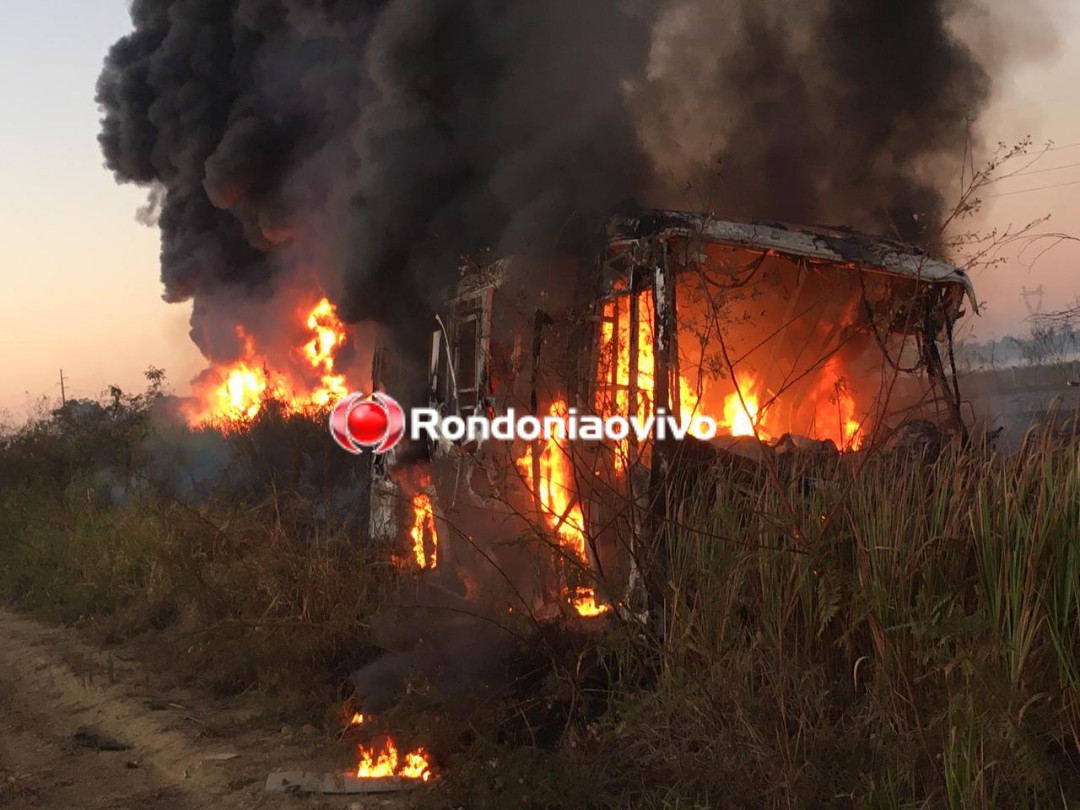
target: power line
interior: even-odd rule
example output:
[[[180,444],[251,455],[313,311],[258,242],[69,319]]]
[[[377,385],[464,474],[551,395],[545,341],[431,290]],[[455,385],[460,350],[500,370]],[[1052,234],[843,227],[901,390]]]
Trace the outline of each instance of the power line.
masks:
[[[1057,166],[1038,169],[1029,168],[985,180],[984,185],[990,185],[1014,178],[1046,173],[1080,167],[1080,162],[1076,162]],[[1052,151],[1080,147],[1080,142],[1044,148],[1027,165],[1032,166],[1043,154]],[[1005,196],[1012,193],[1022,193],[1029,190],[1020,190],[1013,192],[1006,192],[1002,194],[987,196]],[[1040,189],[1030,189],[1030,191],[1044,190]],[[1057,186],[1047,186],[1046,188],[1052,188]]]
[[[1030,175],[1045,173],[1073,168],[1080,167],[1080,162],[1070,163],[1059,166],[1037,169],[1026,170],[1001,176],[998,180],[1003,180]]]
[[[1003,197],[1013,195],[1046,190],[1058,188],[1067,186],[1080,185],[1080,180],[1060,183],[1039,187],[1006,192],[1000,194],[986,195],[989,198]]]

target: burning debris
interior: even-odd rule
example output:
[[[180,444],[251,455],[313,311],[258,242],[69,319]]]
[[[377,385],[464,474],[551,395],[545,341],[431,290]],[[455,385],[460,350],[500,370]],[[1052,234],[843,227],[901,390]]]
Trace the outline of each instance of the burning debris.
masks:
[[[355,776],[359,779],[386,779],[391,778],[426,781],[431,780],[432,772],[428,756],[423,747],[401,754],[394,742],[388,735],[384,735],[381,744],[375,747],[369,747],[360,743],[358,761]],[[360,727],[373,721],[372,717],[356,712],[349,723],[353,727]]]
[[[356,768],[344,774],[307,772],[303,771],[270,773],[264,786],[267,792],[338,794],[361,794],[397,792],[428,782],[435,776],[428,753],[421,747],[402,753],[390,735],[377,733],[373,737],[375,744],[359,743]],[[348,730],[361,729],[374,723],[376,718],[356,711],[350,720]]]
[[[627,598],[623,594],[640,563],[630,545],[649,533],[665,480],[683,456],[789,454],[812,448],[817,457],[854,452],[884,440],[903,422],[922,417],[963,432],[955,383],[941,353],[966,302],[976,306],[970,282],[962,271],[901,243],[834,229],[797,228],[771,223],[725,221],[679,212],[650,212],[609,221],[606,245],[591,262],[577,263],[576,296],[568,297],[547,285],[538,260],[520,255],[485,265],[468,265],[432,336],[430,405],[445,417],[526,412],[542,417],[564,417],[569,413],[646,418],[662,413],[709,418],[720,428],[720,437],[708,442],[692,432],[682,444],[698,443],[700,452],[636,435],[586,448],[557,435],[536,441],[449,443],[407,450],[411,466],[404,489],[382,488],[381,497],[410,504],[402,520],[382,526],[397,548],[410,542],[418,569],[429,566],[428,538],[440,538],[441,582],[461,577],[470,600],[495,585],[477,588],[477,567],[496,567],[529,612],[548,617],[568,608],[580,619],[599,618]],[[392,351],[383,348],[375,386],[394,390]],[[897,394],[897,376],[909,378],[918,396],[913,404]],[[519,554],[505,547],[514,535],[527,539]]]
[[[379,779],[391,777],[429,781],[431,773],[424,750],[420,748],[405,754],[399,759],[399,751],[388,737],[380,749],[370,749],[360,745],[360,755],[356,776],[361,779]]]

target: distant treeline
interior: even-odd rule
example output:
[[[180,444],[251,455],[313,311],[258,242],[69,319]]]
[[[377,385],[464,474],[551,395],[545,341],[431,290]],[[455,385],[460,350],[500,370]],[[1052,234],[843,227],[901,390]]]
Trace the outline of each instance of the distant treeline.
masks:
[[[1052,365],[1080,358],[1080,327],[1070,324],[1033,326],[1029,335],[1020,337],[1008,335],[998,339],[986,341],[964,341],[956,346],[956,359],[958,367],[964,371],[984,370],[1019,366]]]

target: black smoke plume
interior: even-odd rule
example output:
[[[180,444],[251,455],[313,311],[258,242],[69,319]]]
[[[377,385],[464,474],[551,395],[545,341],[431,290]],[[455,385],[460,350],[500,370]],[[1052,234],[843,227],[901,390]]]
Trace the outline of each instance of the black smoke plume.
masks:
[[[947,196],[994,87],[985,63],[1001,70],[1005,49],[982,61],[962,37],[962,23],[984,8],[957,0],[819,0],[798,4],[757,0],[135,0],[130,10],[135,30],[111,47],[99,83],[103,152],[118,180],[147,185],[162,233],[161,270],[166,300],[196,299],[192,336],[212,360],[234,350],[235,301],[258,302],[307,276],[319,281],[350,321],[372,320],[429,331],[428,313],[454,279],[459,256],[485,247],[504,251],[573,246],[592,217],[622,203],[707,208],[720,215],[842,224],[915,239],[933,231],[948,208]]]
[[[977,142],[977,121],[991,97],[991,77],[961,38],[954,17],[959,4],[940,0],[825,0],[797,5],[765,0],[726,3],[686,0],[670,4],[661,18],[651,80],[639,99],[645,136],[667,173],[695,188],[706,204],[732,215],[821,224],[841,224],[919,242],[941,223],[948,205],[944,189],[956,194],[961,160]]]
[[[131,11],[136,30],[112,47],[97,92],[105,114],[100,140],[108,163],[119,179],[164,189],[160,196],[161,270],[167,300],[206,299],[194,315],[193,337],[207,355],[232,340],[231,324],[217,340],[214,321],[219,308],[234,321],[232,304],[215,307],[213,301],[273,295],[280,276],[303,266],[314,272],[348,319],[431,326],[424,315],[456,275],[458,257],[482,247],[505,249],[541,248],[563,230],[634,195],[649,167],[625,102],[622,84],[639,80],[647,58],[651,19],[624,11],[616,1],[397,0],[393,2],[319,2],[315,0],[136,0]]]

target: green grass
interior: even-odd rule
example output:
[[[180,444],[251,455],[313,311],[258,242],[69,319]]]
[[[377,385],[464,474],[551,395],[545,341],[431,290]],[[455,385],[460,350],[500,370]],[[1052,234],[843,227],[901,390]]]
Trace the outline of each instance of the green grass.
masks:
[[[891,458],[849,459],[825,473],[823,485],[788,501],[795,513],[785,511],[766,482],[750,492],[721,478],[705,481],[683,522],[695,531],[672,531],[670,637],[661,649],[634,650],[638,665],[659,654],[663,666],[649,692],[614,687],[624,707],[618,714],[616,750],[632,749],[633,772],[643,791],[648,784],[678,785],[684,800],[745,806],[869,806],[1040,807],[1080,799],[1075,781],[1080,631],[1076,586],[1080,585],[1080,445],[1037,436],[1021,455],[1008,458],[952,449],[934,463]],[[807,550],[794,541],[796,526],[809,541]]]

